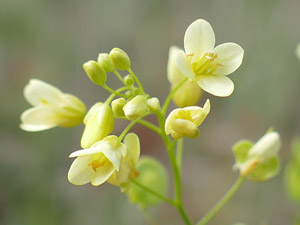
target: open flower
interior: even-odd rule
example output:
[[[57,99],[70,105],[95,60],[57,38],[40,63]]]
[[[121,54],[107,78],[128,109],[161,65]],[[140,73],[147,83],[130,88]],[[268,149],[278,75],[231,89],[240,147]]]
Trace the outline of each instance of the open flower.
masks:
[[[215,37],[213,29],[207,21],[200,19],[198,19],[191,24],[187,29],[184,38],[184,47],[185,51],[177,51],[175,58],[175,62],[179,70],[192,81],[196,81],[201,88],[205,91],[216,96],[225,97],[231,95],[234,89],[234,83],[226,76],[233,72],[241,65],[244,52],[240,46],[234,43],[224,43],[214,48],[215,42]]]
[[[85,105],[76,97],[72,95],[64,93],[55,87],[42,81],[36,79],[32,79],[25,87],[24,91],[24,95],[27,101],[35,107],[29,109],[22,113],[21,118],[22,123],[20,126],[23,130],[30,131],[40,131],[52,128],[57,126],[62,127],[70,127],[75,126],[81,123],[86,112]]]
[[[276,132],[270,132],[266,134],[254,144],[252,142],[245,140],[240,141],[233,146],[233,151],[235,155],[236,162],[233,168],[238,168],[242,176],[246,176],[250,179],[256,181],[263,181],[268,179],[274,176],[278,173],[279,169],[279,159],[277,154],[280,148],[281,143],[279,134]]]
[[[195,81],[191,81],[189,80],[184,83],[175,93],[173,97],[173,100],[175,104],[179,107],[183,107],[196,105],[198,102],[202,94],[202,90],[201,89]],[[176,53],[180,51],[180,49],[174,46],[171,46],[169,51],[168,70],[168,79],[171,84],[171,89],[172,89],[176,88],[178,84],[186,78],[178,69],[175,63],[175,59]]]
[[[179,108],[172,111],[166,119],[165,128],[166,135],[171,134],[172,138],[177,139],[178,139],[184,136],[191,138],[193,138],[197,137],[199,133],[198,128],[202,123],[208,114],[210,110],[210,102],[211,101],[207,100],[203,108],[196,106],[192,106],[183,108]]]
[[[139,139],[137,135],[133,133],[129,133],[124,139],[124,143],[127,149],[127,153],[125,157],[121,160],[120,167],[119,171],[115,171],[110,177],[107,181],[107,182],[117,186],[121,186],[121,190],[122,192],[126,191],[129,187],[130,181],[138,176],[138,173],[136,169],[136,165],[139,159],[140,153],[140,146]]]
[[[97,186],[103,184],[115,171],[119,171],[121,162],[127,153],[127,149],[125,145],[121,143],[118,137],[111,135],[97,142],[92,146],[90,148],[76,151],[71,154],[69,158],[77,157],[73,162],[69,170],[68,176],[68,180],[73,184],[78,185],[83,185],[87,183],[91,182],[92,185]]]

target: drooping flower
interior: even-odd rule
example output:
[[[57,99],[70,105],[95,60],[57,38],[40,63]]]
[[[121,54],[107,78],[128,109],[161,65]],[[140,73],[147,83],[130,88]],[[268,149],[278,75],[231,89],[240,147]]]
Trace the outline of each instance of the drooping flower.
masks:
[[[266,134],[254,144],[252,142],[245,140],[240,141],[233,146],[233,151],[235,155],[236,162],[233,168],[238,168],[242,176],[246,176],[250,179],[256,181],[263,181],[268,179],[274,176],[278,173],[279,169],[279,159],[277,155],[281,145],[279,133],[273,131]]]
[[[125,145],[121,142],[117,136],[110,135],[104,138],[104,139],[97,142],[89,148],[76,151],[71,154],[69,158],[77,157],[73,162],[69,170],[68,176],[68,180],[73,184],[78,185],[83,185],[91,182],[92,185],[97,186],[103,184],[115,171],[119,171],[121,162],[127,153],[127,149]]]
[[[197,137],[199,133],[198,128],[202,123],[203,122],[210,111],[210,102],[211,101],[207,100],[203,108],[196,106],[192,106],[183,108],[179,108],[172,111],[169,115],[166,120],[165,127],[165,131],[167,135],[171,134],[172,138],[177,139],[178,139],[184,136],[191,138],[193,138]]]
[[[147,103],[147,97],[143,95],[137,95],[126,104],[123,108],[123,110],[127,119],[131,120],[131,121],[136,119],[141,116],[146,112],[148,111],[149,107]]]
[[[172,99],[173,99],[174,103],[179,107],[184,107],[196,105],[202,95],[202,91],[196,81],[187,80],[177,91],[176,91]],[[168,68],[168,79],[171,84],[171,90],[175,88],[182,81],[187,77],[181,73],[178,69],[175,63],[175,58],[176,54],[181,50],[175,46],[171,46],[169,51]]]
[[[102,139],[108,135],[113,131],[114,125],[114,116],[112,110],[108,104],[103,103],[99,102],[92,106],[90,110],[88,112],[83,121],[85,125],[85,127],[81,140],[81,146],[84,148],[88,148],[91,146],[96,142]]]
[[[26,99],[33,107],[29,109],[22,113],[21,118],[22,123],[20,126],[23,130],[30,131],[40,131],[52,128],[57,126],[60,127],[70,127],[75,126],[81,123],[86,112],[86,108],[82,101],[76,97],[72,95],[61,92],[59,89],[51,85],[40,80],[35,79],[31,79],[24,89],[24,95]]]
[[[117,186],[121,186],[121,191],[123,192],[128,190],[131,179],[135,179],[138,175],[138,171],[136,170],[136,166],[139,159],[140,151],[140,146],[139,139],[137,135],[133,133],[129,133],[124,139],[124,143],[127,149],[127,153],[125,157],[121,160],[120,167],[119,171],[115,171],[110,177],[107,181],[107,182]]]
[[[234,43],[224,43],[214,48],[215,44],[215,37],[214,32],[211,26],[206,20],[198,19],[191,24],[187,29],[184,38],[184,47],[185,51],[177,51],[175,58],[175,62],[180,72],[186,76],[192,81],[196,81],[201,88],[205,91],[216,96],[225,97],[231,95],[234,89],[234,84],[227,76],[236,70],[241,65],[243,57],[244,51],[240,46]]]

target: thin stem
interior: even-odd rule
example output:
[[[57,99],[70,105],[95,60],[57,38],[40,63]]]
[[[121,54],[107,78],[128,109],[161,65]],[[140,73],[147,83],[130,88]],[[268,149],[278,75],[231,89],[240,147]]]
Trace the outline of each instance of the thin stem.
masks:
[[[137,122],[139,123],[155,132],[159,135],[161,135],[161,131],[160,128],[148,121],[141,119]]]
[[[166,202],[170,204],[175,206],[175,202],[171,199],[165,196],[160,194],[155,191],[154,191],[147,187],[135,180],[132,180],[132,184],[133,183],[146,191],[151,194],[161,199],[161,200]]]
[[[166,100],[165,101],[161,111],[164,116],[166,112],[172,98],[176,92],[188,79],[189,78],[186,78],[180,82],[169,94]]]
[[[181,173],[182,157],[183,151],[183,138],[182,138],[178,140],[177,143],[176,158],[176,162],[180,175]]]
[[[122,140],[132,127],[142,118],[150,114],[151,113],[147,112],[138,118],[132,121],[131,120],[131,124],[130,122],[129,125],[125,128],[121,134],[120,133],[119,139]]]
[[[124,85],[126,85],[124,80],[120,74],[117,70],[114,70],[113,72]]]
[[[128,71],[133,77],[138,85],[143,95],[144,94],[145,94],[144,90],[139,80],[132,70],[133,69],[129,68]]]
[[[111,92],[111,93],[116,95],[117,96],[124,97],[125,98],[127,97],[123,94],[121,94],[108,87],[105,83],[102,87],[109,92]]]
[[[109,98],[105,101],[106,104],[110,104],[110,103],[116,96],[116,94],[114,93],[112,94],[111,94]],[[129,89],[129,87],[121,87],[123,88],[118,88],[120,89],[116,90],[116,93],[119,93],[125,90]]]
[[[239,189],[245,179],[245,176],[240,176],[230,189],[216,205],[195,225],[204,225],[208,223],[222,208],[232,197]]]

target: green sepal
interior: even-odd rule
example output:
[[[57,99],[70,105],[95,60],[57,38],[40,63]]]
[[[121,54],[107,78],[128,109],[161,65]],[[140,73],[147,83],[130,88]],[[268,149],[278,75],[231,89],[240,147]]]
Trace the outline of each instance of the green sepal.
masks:
[[[237,163],[242,163],[246,161],[248,152],[253,145],[253,143],[251,141],[247,140],[240,140],[235,144],[233,145],[232,150],[235,156],[236,162]]]
[[[254,168],[251,173],[247,176],[250,180],[257,181],[264,181],[269,179],[272,177],[273,177],[278,174],[280,167],[280,161],[278,156],[275,156],[271,158],[262,163],[261,163]]]

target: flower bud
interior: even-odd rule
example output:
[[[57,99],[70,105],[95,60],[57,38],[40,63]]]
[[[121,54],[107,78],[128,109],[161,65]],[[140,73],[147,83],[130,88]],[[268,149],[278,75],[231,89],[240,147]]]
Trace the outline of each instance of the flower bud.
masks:
[[[276,132],[270,132],[265,134],[261,139],[254,144],[252,142],[244,140],[240,141],[233,146],[233,151],[235,155],[236,162],[233,168],[238,168],[242,176],[246,176],[250,179],[256,181],[263,181],[268,179],[274,176],[278,173],[279,169],[279,159],[277,155],[281,144],[280,141],[280,135]]]
[[[171,134],[172,138],[177,139],[178,139],[185,136],[191,138],[195,138],[199,133],[198,128],[202,123],[203,122],[210,111],[210,102],[211,101],[207,100],[203,108],[195,106],[192,106],[183,108],[179,108],[172,111],[166,119],[165,128],[166,135]]]
[[[137,182],[161,195],[165,195],[167,191],[168,184],[167,179],[168,181],[166,170],[160,162],[155,159],[151,157],[142,157],[139,161],[137,165],[137,169],[139,173],[139,175],[136,179]],[[157,204],[161,202],[161,199],[146,191],[132,182],[128,191],[128,196],[131,202],[135,203],[143,209],[147,208],[149,206]]]
[[[125,52],[119,48],[113,48],[110,53],[109,55],[112,62],[116,69],[117,68],[119,70],[126,70],[130,68],[130,60],[126,52]]]
[[[91,60],[83,64],[83,68],[90,79],[93,82],[98,85],[99,85],[103,86],[105,83],[107,79],[106,74],[102,67],[96,62],[92,60]]]
[[[152,98],[147,100],[147,103],[151,112],[155,112],[160,110],[161,109],[159,99],[155,97]]]
[[[105,53],[100,53],[98,56],[98,57],[97,61],[99,65],[103,68],[105,72],[113,72],[115,69],[109,56],[109,54]]]
[[[130,75],[125,76],[124,79],[126,86],[130,86],[134,84],[134,80],[133,76],[129,74]]]
[[[85,129],[82,136],[81,142],[81,146],[84,148],[88,148],[96,142],[100,140],[101,140],[108,135],[113,131],[114,123],[114,118],[113,113],[111,109],[107,104],[103,103],[96,103],[89,111],[85,117],[84,119]]]
[[[135,97],[126,104],[123,108],[125,115],[127,118],[127,119],[131,120],[131,121],[136,119],[141,116],[148,110],[147,99],[144,95],[138,95]]]
[[[115,116],[120,117],[126,116],[125,115],[123,109],[123,108],[125,105],[126,104],[126,100],[123,98],[120,98],[113,100],[111,104],[112,110]]]

